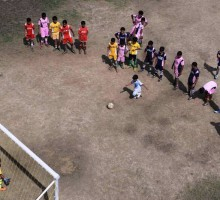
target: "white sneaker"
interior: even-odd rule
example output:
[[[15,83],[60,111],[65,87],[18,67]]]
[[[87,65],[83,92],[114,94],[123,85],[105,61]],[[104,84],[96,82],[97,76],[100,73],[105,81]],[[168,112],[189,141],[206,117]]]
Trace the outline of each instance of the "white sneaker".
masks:
[[[216,75],[215,74],[214,79],[217,79],[218,77],[218,75]]]

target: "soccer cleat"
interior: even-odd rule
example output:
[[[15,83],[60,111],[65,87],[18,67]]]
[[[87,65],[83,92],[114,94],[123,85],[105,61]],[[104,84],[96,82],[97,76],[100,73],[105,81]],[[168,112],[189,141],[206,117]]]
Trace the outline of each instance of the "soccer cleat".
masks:
[[[220,110],[215,110],[214,113],[220,113]]]
[[[218,75],[216,75],[215,74],[214,79],[217,79],[218,77]]]
[[[67,53],[66,49],[62,54],[66,54]]]
[[[188,99],[189,100],[193,99],[192,98],[191,95]]]
[[[203,104],[203,106],[207,106],[208,104],[208,102],[207,102]]]

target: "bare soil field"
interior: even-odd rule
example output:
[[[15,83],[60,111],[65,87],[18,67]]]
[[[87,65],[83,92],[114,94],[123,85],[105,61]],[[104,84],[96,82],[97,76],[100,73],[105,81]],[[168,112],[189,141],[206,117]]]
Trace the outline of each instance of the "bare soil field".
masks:
[[[188,101],[184,92],[187,85],[187,78],[193,61],[198,62],[201,73],[196,89],[213,79],[212,73],[216,70],[216,54],[220,45],[218,23],[220,19],[219,11],[220,5],[217,0],[190,0],[185,1],[175,0],[138,0],[134,1],[92,0],[68,0],[64,1],[52,10],[27,0],[21,1],[27,5],[33,5],[32,10],[26,14],[26,10],[19,9],[19,19],[16,10],[7,10],[6,2],[11,5],[9,0],[0,2],[1,16],[11,15],[3,30],[7,33],[14,22],[21,26],[27,16],[31,16],[35,24],[43,9],[47,11],[50,18],[56,13],[60,20],[66,18],[76,31],[81,20],[86,20],[90,31],[87,55],[71,54],[62,55],[61,52],[53,52],[52,47],[40,49],[36,43],[34,53],[22,45],[22,36],[18,39],[12,39],[13,43],[8,43],[4,37],[1,44],[0,71],[4,75],[0,77],[1,88],[0,93],[0,122],[11,131],[56,171],[61,175],[60,184],[60,199],[65,200],[157,200],[209,200],[220,199],[219,189],[220,185],[219,173],[220,167],[220,137],[219,116],[213,113],[220,103],[220,95],[218,91],[210,105],[204,108],[202,99],[198,98]],[[149,40],[153,40],[157,50],[163,45],[167,54],[167,61],[165,75],[161,83],[147,76],[146,72],[138,73],[141,81],[148,87],[149,91],[143,90],[143,98],[136,100],[129,98],[129,91],[120,93],[125,85],[130,81],[134,73],[131,69],[122,69],[117,73],[108,70],[108,66],[102,60],[102,56],[106,54],[106,47],[114,33],[124,26],[129,32],[132,26],[130,15],[142,9],[149,22],[144,32],[144,47]],[[173,74],[171,67],[175,55],[178,50],[182,50],[185,61],[185,66],[183,74],[180,79],[182,83],[181,90],[174,91],[172,86]],[[111,111],[105,107],[109,102],[113,102],[115,106]],[[144,58],[144,53],[142,49],[137,56],[141,62]],[[13,193],[13,182],[7,192]]]

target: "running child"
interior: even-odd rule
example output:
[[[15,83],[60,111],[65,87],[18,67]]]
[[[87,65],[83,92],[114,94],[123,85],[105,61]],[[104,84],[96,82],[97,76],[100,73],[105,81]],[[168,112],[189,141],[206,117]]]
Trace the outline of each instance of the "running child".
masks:
[[[67,24],[67,20],[63,20],[63,26],[60,27],[60,35],[59,40],[61,41],[62,39],[63,49],[64,47],[64,52],[63,52],[64,54],[67,53],[67,44],[68,42],[71,46],[71,52],[74,53],[75,53],[74,49],[73,48],[73,38],[74,34],[73,30],[71,26]]]
[[[108,58],[110,59],[110,66],[109,68],[110,70],[113,66],[115,69],[117,73],[116,59],[117,61],[117,53],[118,45],[116,41],[115,42],[115,38],[111,38],[111,42],[108,44],[107,51]]]
[[[204,106],[208,105],[209,101],[212,99],[212,95],[216,92],[217,87],[217,83],[213,81],[210,81],[207,83],[201,88],[199,90],[201,94],[204,93],[205,93],[204,100],[204,104],[203,104]]]
[[[41,48],[44,43],[47,47],[48,45],[49,29],[49,20],[47,16],[46,17],[46,13],[42,13],[42,17],[39,19],[38,23],[38,27],[39,33],[41,36],[41,41],[40,46]]]
[[[86,23],[85,21],[81,21],[81,26],[78,31],[79,39],[80,43],[79,48],[79,54],[81,54],[81,50],[83,49],[85,55],[86,53],[86,46],[88,38],[88,34],[89,32],[87,26],[86,28]]]
[[[141,22],[137,24],[134,30],[133,35],[134,36],[138,38],[138,42],[141,46],[142,45],[143,35],[143,31],[145,23],[145,18],[141,18]]]
[[[122,69],[124,69],[124,65],[123,67],[125,60],[125,55],[127,54],[128,50],[128,49],[123,40],[122,39],[118,47],[118,53],[117,64],[121,66]]]
[[[182,52],[180,51],[178,51],[173,63],[172,67],[171,67],[174,71],[175,80],[174,81],[174,89],[177,89],[179,86],[179,77],[181,76],[184,66],[184,60],[182,56]]]
[[[126,87],[132,85],[132,84],[134,85],[134,89],[132,95],[133,98],[137,99],[143,96],[141,95],[142,87],[141,89],[142,85],[147,91],[149,89],[138,79],[138,75],[135,74],[132,78],[132,80],[128,85],[127,83]]]
[[[30,46],[33,51],[34,42],[33,39],[34,41],[35,36],[34,31],[35,27],[31,20],[31,18],[27,18],[26,22],[24,26],[25,33],[25,37],[28,44],[28,46]]]
[[[193,96],[194,92],[194,89],[197,83],[199,78],[200,72],[197,66],[197,64],[198,63],[194,62],[193,61],[191,71],[188,78],[188,96],[189,96],[188,100],[191,100]]]
[[[160,82],[162,80],[164,67],[165,67],[165,63],[167,58],[166,57],[165,49],[162,45],[162,47],[160,47],[159,52],[155,54],[155,61],[154,59],[155,67],[155,71],[153,75],[153,77],[158,76],[158,70],[160,74],[159,77],[158,81]]]
[[[218,77],[220,65],[220,49],[217,53],[217,63],[216,76],[215,74],[214,79],[217,79]]]
[[[125,32],[125,28],[123,27],[121,27],[120,32],[115,33],[115,36],[118,40],[119,45],[121,42],[125,44],[129,43],[128,42],[128,41],[130,34],[129,32]]]
[[[55,50],[59,50],[59,38],[60,26],[61,28],[60,22],[56,21],[58,20],[57,17],[58,16],[53,16],[52,19],[53,22],[50,23],[50,28],[49,26],[50,31],[50,35],[53,40],[54,40],[54,44]]]
[[[132,66],[135,72],[137,69],[137,50],[140,50],[140,44],[136,41],[138,40],[137,37],[133,37],[132,41],[130,41],[128,42],[129,50],[129,65],[131,68]],[[133,60],[133,64],[132,62]]]
[[[144,51],[146,54],[145,61],[144,59],[144,64],[141,69],[141,71],[145,71],[143,70],[147,67],[145,66],[149,66],[148,71],[148,75],[150,75],[153,65],[153,61],[155,56],[156,50],[153,46],[153,41],[149,41],[147,46]]]

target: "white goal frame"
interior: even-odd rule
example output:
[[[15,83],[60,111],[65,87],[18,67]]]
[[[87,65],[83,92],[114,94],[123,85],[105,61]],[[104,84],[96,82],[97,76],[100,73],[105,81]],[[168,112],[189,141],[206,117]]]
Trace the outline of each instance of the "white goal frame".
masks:
[[[59,183],[60,175],[57,173],[51,168],[43,161],[34,153],[25,145],[17,138],[8,130],[1,124],[0,125],[0,130],[6,135],[15,143],[26,153],[33,159],[43,168],[51,175],[54,179],[49,185],[41,194],[36,200],[40,200],[43,195],[55,184],[55,189],[54,200],[59,200]]]

